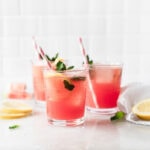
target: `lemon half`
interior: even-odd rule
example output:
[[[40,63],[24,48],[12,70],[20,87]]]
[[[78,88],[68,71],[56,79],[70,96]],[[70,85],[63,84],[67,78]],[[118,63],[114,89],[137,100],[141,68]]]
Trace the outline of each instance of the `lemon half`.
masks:
[[[144,100],[143,100],[139,102],[133,106],[132,111],[136,116],[143,120],[150,120],[150,99],[146,99]]]

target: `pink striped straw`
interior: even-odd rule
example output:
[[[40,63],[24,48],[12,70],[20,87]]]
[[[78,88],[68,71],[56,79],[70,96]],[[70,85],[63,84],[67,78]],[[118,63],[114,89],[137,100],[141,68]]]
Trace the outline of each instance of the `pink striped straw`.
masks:
[[[45,53],[41,47],[39,47],[40,51],[40,53],[43,59],[46,61],[49,68],[52,69],[52,66],[50,62],[47,58],[45,54]]]
[[[32,37],[34,46],[39,59],[43,59],[41,57],[41,55],[38,50],[38,46],[36,42],[35,37]]]
[[[52,66],[50,62],[47,58],[44,51],[43,50],[39,45],[38,47],[38,44],[36,42],[35,37],[33,37],[34,46],[36,51],[38,55],[38,56],[42,56],[42,57],[46,62],[49,68],[52,69]]]
[[[95,94],[93,88],[90,78],[89,73],[87,74],[87,78],[90,90],[91,90],[93,101],[96,108],[98,108],[98,106]],[[82,51],[82,54],[84,59],[84,63],[86,66],[87,67],[88,67],[88,63],[86,51],[83,44],[82,39],[83,38],[79,38],[80,43]]]

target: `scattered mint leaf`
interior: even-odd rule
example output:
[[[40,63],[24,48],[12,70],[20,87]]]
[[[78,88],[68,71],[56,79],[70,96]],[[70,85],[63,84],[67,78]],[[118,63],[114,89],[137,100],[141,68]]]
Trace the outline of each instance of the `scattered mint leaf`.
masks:
[[[8,129],[14,129],[19,128],[19,125],[13,125],[8,127],[10,128]]]
[[[67,81],[68,80],[64,80],[64,84],[65,88],[71,91],[73,90],[75,86]]]
[[[113,121],[116,120],[120,120],[124,118],[125,114],[123,111],[119,111],[115,113],[115,115],[110,118],[112,122]]]

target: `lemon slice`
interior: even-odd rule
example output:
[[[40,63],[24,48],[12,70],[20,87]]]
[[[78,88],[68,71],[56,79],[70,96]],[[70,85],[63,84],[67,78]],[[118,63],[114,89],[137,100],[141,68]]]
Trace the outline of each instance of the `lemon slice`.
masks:
[[[136,116],[143,120],[150,120],[150,99],[145,99],[147,100],[143,100],[139,102],[135,105],[133,106],[132,111]]]
[[[5,113],[13,113],[11,114],[20,113],[31,113],[32,111],[31,105],[30,107],[29,105],[25,103],[20,101],[11,100],[9,101],[4,101],[2,104],[1,109],[0,107],[0,112]]]
[[[15,119],[27,116],[31,114],[32,113],[10,113],[0,112],[0,118],[3,119]]]

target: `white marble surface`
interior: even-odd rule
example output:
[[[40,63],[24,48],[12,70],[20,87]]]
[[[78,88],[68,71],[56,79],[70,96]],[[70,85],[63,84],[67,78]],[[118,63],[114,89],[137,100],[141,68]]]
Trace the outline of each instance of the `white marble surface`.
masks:
[[[108,150],[125,150],[132,149],[139,150],[150,149],[149,138],[150,140],[150,126],[136,125],[126,121],[120,121],[110,122],[110,116],[97,116],[87,113],[85,122],[83,125],[75,127],[56,127],[48,124],[46,116],[44,109],[35,109],[32,115],[28,117],[20,119],[14,120],[0,120],[0,150]],[[11,130],[9,129],[9,125],[19,124],[21,126],[17,129]]]

